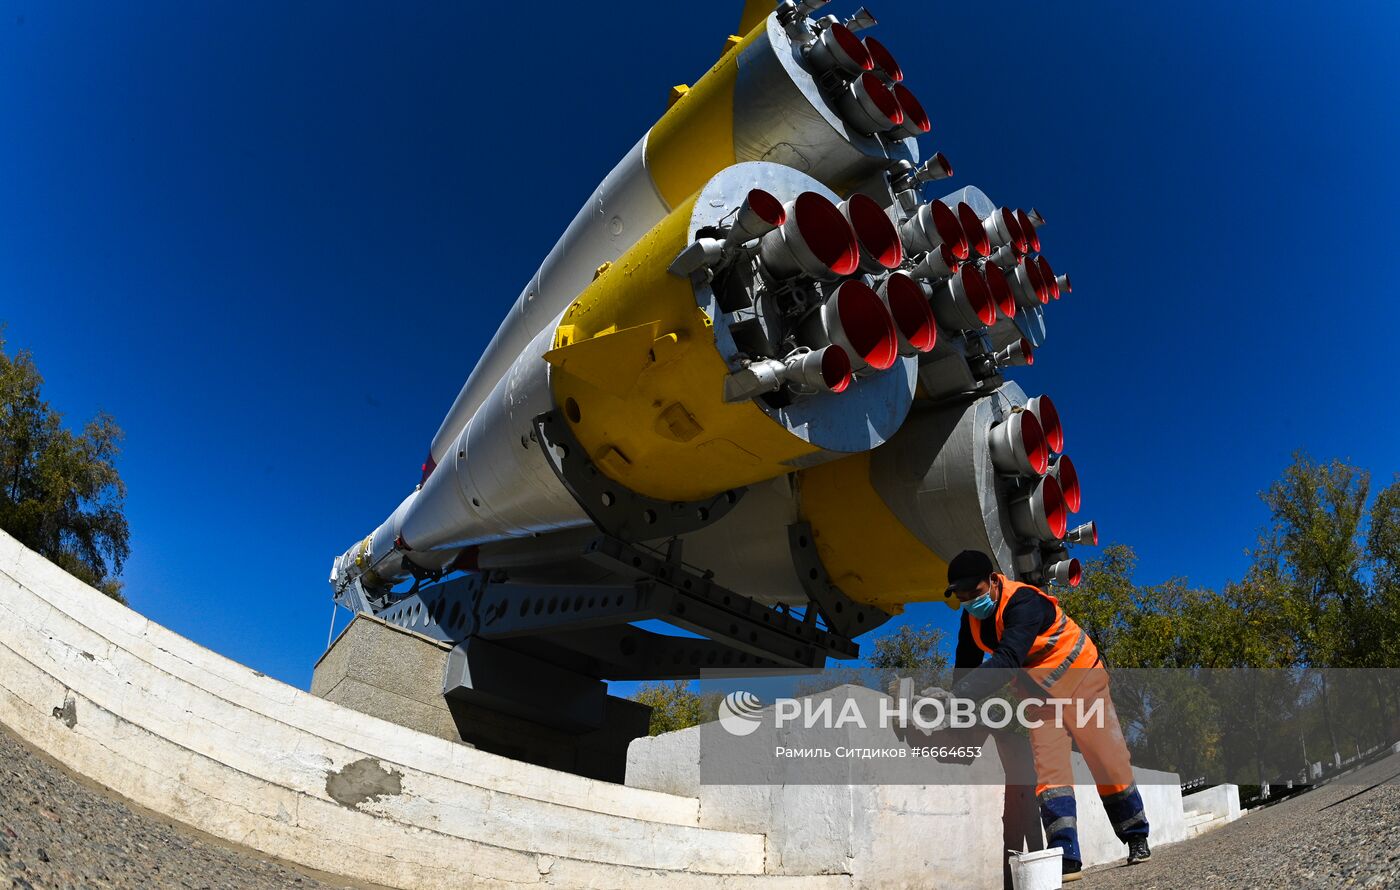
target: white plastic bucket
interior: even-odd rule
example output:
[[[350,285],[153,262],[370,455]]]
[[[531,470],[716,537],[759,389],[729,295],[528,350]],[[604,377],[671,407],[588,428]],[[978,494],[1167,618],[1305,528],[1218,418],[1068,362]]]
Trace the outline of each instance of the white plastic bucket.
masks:
[[[1014,890],[1059,890],[1062,886],[1063,850],[1058,847],[1052,847],[1047,849],[1025,853],[1015,853],[1009,857],[1009,862]]]

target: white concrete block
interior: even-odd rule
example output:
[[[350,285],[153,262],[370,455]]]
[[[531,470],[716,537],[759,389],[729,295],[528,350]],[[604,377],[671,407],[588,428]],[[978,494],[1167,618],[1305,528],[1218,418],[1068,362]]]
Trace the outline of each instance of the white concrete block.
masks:
[[[765,874],[766,844],[762,834],[701,827],[698,799],[609,784],[516,762],[433,738],[325,702],[210,653],[86,587],[0,533],[0,720],[33,746],[134,802],[205,832],[313,868],[394,887],[639,887],[672,890],[761,887],[848,890],[850,875],[794,878]]]

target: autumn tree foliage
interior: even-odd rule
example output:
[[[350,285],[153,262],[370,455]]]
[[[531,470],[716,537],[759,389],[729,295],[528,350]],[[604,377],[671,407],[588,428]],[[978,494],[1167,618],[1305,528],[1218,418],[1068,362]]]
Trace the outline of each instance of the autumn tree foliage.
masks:
[[[42,379],[28,350],[9,355],[0,336],[0,528],[73,575],[123,602],[118,577],[130,551],[128,526],[123,511],[126,489],[115,465],[123,433],[111,417],[101,412],[77,433],[65,427],[60,414],[41,397]]]

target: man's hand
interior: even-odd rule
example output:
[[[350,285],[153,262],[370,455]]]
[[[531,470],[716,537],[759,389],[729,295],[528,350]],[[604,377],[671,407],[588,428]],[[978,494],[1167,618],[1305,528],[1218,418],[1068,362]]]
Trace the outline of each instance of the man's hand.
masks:
[[[940,687],[930,686],[921,691],[920,696],[927,698],[935,698],[943,701],[946,707],[954,698],[951,692]]]

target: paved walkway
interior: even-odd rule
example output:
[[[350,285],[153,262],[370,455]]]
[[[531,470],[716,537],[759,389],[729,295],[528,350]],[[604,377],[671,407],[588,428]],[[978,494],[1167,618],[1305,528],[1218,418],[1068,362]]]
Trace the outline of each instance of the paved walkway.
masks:
[[[1152,860],[1135,866],[1111,865],[1089,870],[1081,882],[1069,886],[1090,890],[1150,890],[1272,888],[1400,888],[1400,766],[1400,755],[1393,755],[1330,784],[1253,813],[1193,840],[1154,850]]]
[[[316,876],[268,861],[148,814],[74,779],[0,726],[0,890],[45,890],[66,888],[183,888],[218,890],[258,890],[291,887],[309,889],[355,886],[327,875]]]

